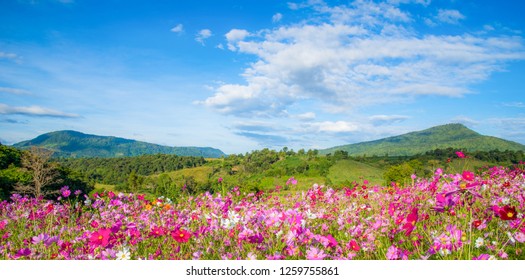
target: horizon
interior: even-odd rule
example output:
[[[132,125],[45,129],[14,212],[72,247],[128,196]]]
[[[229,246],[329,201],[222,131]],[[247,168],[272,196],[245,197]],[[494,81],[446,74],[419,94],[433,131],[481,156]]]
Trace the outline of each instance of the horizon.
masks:
[[[463,124],[459,123],[447,123],[416,131],[411,131],[404,134],[397,135],[393,135],[388,137],[353,143],[352,144],[361,144],[369,142],[373,142],[387,139],[388,138],[401,136],[412,133],[416,133],[445,126],[462,126],[466,129],[478,134],[482,136],[493,137],[492,135],[486,135],[480,134],[476,131]],[[86,133],[80,131],[72,130],[61,130],[57,131],[51,131],[37,136],[31,139],[24,140],[16,143],[10,144],[10,147],[20,143],[34,140],[39,137],[43,135],[54,133],[63,132],[68,132],[79,133],[86,136],[105,137],[117,138],[132,141],[141,141],[134,139],[126,138],[115,135],[98,135]],[[222,152],[227,156],[231,155],[249,153],[253,152],[258,150],[254,149],[250,150],[243,153],[225,153],[220,149],[215,147],[209,146],[166,146],[169,147],[185,147],[206,148],[210,148],[217,149]],[[350,144],[320,148],[321,149],[311,149],[321,151],[345,146]],[[301,149],[306,150],[310,150],[303,147],[297,147],[297,152]],[[520,143],[501,138],[497,138],[503,140],[512,142],[520,144]],[[279,149],[269,148],[270,150],[279,151]],[[146,142],[147,143],[157,145],[162,145],[160,144]],[[460,148],[458,147],[449,147],[452,148]],[[288,148],[286,146],[281,148]],[[294,149],[290,149],[290,150],[294,151]]]
[[[263,3],[239,1],[209,1],[194,3],[164,1],[98,2],[79,0],[59,0],[23,1],[9,0],[0,6],[0,143],[11,145],[51,131],[72,130],[94,135],[106,135],[169,146],[214,147],[229,155],[264,149],[321,149],[379,139],[452,123],[460,123],[481,134],[525,144],[525,104],[523,100],[525,65],[524,23],[521,13],[525,7],[523,2],[407,0],[372,1],[267,1]]]

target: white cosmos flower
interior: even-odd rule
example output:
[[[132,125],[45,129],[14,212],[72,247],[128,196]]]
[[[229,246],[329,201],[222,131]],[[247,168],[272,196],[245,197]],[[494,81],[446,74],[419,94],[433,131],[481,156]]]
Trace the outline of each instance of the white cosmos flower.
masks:
[[[478,237],[476,240],[475,247],[478,248],[479,248],[484,245],[484,239],[482,237]]]
[[[313,214],[310,210],[309,208],[305,213],[308,219],[316,219],[317,217],[317,215]]]
[[[116,254],[117,260],[130,260],[130,252],[128,247],[124,247],[123,249]]]

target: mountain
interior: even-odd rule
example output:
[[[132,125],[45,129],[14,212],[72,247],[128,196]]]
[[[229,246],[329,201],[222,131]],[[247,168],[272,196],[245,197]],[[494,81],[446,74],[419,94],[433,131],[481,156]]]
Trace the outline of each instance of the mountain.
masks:
[[[55,152],[54,156],[59,157],[69,157],[73,158],[86,157],[120,157],[135,156],[149,154],[173,154],[183,156],[195,156],[209,158],[217,158],[225,155],[222,151],[214,148],[206,147],[172,147],[110,136],[101,136],[86,134],[75,131],[66,130],[64,131],[59,131],[43,134],[31,140],[20,142],[13,145],[15,148],[26,149],[32,146],[37,146],[52,150]]]
[[[321,154],[325,154],[332,153],[338,150],[346,151],[350,155],[377,155],[382,156],[387,154],[390,156],[403,156],[412,155],[440,148],[453,148],[464,149],[468,151],[488,151],[497,149],[501,151],[508,150],[520,150],[525,151],[525,146],[518,143],[490,136],[484,136],[472,130],[461,124],[447,124],[423,130],[377,140],[328,148],[320,151]]]

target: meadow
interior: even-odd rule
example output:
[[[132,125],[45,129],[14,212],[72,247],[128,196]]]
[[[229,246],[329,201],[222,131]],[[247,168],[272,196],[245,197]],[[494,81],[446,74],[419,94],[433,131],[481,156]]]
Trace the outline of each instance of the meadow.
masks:
[[[86,260],[92,259],[215,260],[297,260],[406,260],[411,259],[458,260],[525,259],[525,227],[523,213],[525,209],[525,173],[522,164],[513,168],[491,167],[477,174],[467,169],[454,173],[446,173],[439,168],[428,178],[413,176],[408,184],[383,186],[363,180],[347,187],[334,189],[329,186],[313,184],[308,190],[295,190],[298,184],[297,178],[291,178],[281,186],[265,191],[243,193],[239,187],[226,189],[222,192],[188,195],[174,202],[164,196],[149,200],[143,194],[104,192],[89,196],[64,185],[57,200],[49,200],[12,194],[10,199],[0,203],[0,259],[49,259]],[[217,184],[227,186],[228,182],[219,177]]]

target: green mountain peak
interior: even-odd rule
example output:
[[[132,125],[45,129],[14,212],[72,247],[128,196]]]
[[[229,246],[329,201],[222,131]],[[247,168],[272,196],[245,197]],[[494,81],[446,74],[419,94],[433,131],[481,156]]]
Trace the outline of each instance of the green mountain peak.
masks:
[[[490,136],[484,136],[468,128],[464,124],[453,123],[433,127],[423,130],[385,138],[377,140],[328,148],[320,151],[321,154],[327,154],[339,150],[343,150],[354,156],[361,155],[374,155],[383,156],[388,154],[390,156],[405,156],[412,155],[440,148],[447,148],[451,147],[471,151],[510,150],[525,150],[525,146],[518,143]]]
[[[103,136],[93,135],[71,130],[62,130],[43,134],[31,140],[23,141],[15,144],[12,146],[22,149],[26,149],[32,146],[36,146],[48,149],[54,151],[56,157],[120,157],[135,156],[149,154],[173,154],[183,156],[199,156],[210,158],[217,158],[225,155],[222,151],[209,147],[171,147],[111,136]]]

